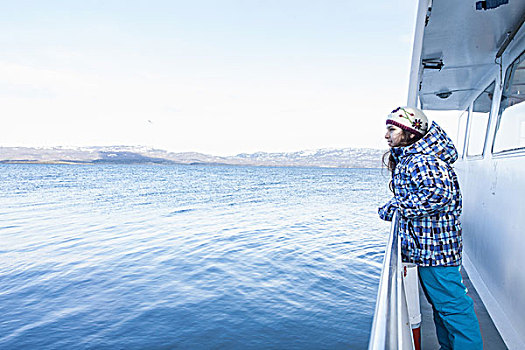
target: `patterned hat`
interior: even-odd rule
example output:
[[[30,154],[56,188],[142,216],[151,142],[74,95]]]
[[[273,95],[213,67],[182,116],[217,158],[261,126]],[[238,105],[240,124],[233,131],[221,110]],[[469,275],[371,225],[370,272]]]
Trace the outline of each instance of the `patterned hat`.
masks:
[[[411,107],[398,107],[391,112],[387,117],[386,124],[391,124],[401,128],[410,132],[416,134],[423,136],[427,132],[428,128],[428,120],[425,114],[419,109]]]

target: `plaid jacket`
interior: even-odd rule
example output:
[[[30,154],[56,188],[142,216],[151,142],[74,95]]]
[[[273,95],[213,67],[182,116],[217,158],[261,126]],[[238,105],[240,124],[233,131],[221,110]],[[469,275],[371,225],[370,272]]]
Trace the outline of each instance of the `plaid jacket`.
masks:
[[[399,231],[401,239],[402,253],[404,262],[413,262],[420,266],[456,266],[461,265],[462,242],[461,229],[459,218],[462,208],[462,198],[457,177],[451,165],[457,160],[458,154],[451,140],[441,128],[434,122],[425,136],[417,142],[407,147],[392,148],[391,153],[397,162],[393,174],[393,180],[394,197],[387,203],[379,209],[379,215],[384,220],[391,221],[395,209],[399,211]]]

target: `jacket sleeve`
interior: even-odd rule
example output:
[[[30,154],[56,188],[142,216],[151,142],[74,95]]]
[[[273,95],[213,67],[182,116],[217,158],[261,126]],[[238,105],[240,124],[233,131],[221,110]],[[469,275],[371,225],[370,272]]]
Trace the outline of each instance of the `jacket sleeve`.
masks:
[[[378,212],[381,219],[387,221],[392,221],[392,219],[394,212],[397,208],[398,207],[396,199],[393,197],[384,205],[378,209]]]
[[[455,183],[446,164],[435,158],[428,158],[422,157],[417,159],[409,166],[408,170],[410,174],[411,188],[402,196],[396,196],[400,214],[405,217],[410,218],[422,217],[432,215],[444,209],[454,200],[459,199],[455,196],[460,196],[459,189],[454,188]]]

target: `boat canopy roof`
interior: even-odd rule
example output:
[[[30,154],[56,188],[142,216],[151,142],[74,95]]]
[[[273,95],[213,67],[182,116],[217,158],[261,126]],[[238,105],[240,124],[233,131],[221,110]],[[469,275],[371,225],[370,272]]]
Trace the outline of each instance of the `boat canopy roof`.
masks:
[[[442,0],[436,1],[420,0],[420,6],[427,7],[418,11],[418,15],[426,18],[419,18],[420,27],[416,29],[416,41],[418,36],[418,31],[422,31],[422,45],[414,44],[414,50],[420,50],[420,54],[413,55],[412,70],[416,69],[420,73],[411,75],[410,89],[417,89],[422,109],[441,110],[458,110],[465,109],[470,96],[476,91],[483,90],[484,86],[479,86],[480,81],[490,71],[498,66],[499,62],[496,56],[513,31],[517,31],[522,24],[525,17],[525,0],[489,0],[485,1],[469,0]],[[492,6],[496,8],[483,9]]]

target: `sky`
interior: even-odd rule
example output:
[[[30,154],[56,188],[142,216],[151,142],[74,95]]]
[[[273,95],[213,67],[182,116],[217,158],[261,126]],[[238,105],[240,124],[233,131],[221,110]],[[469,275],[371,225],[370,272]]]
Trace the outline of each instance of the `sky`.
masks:
[[[138,145],[178,152],[193,151],[216,155],[228,155],[257,152],[288,152],[308,149],[358,147],[386,148],[384,118],[396,106],[406,104],[417,1],[413,0],[342,1],[330,0],[249,0],[193,1],[124,0],[10,1],[2,0],[0,9],[0,146],[25,146],[29,147]]]

